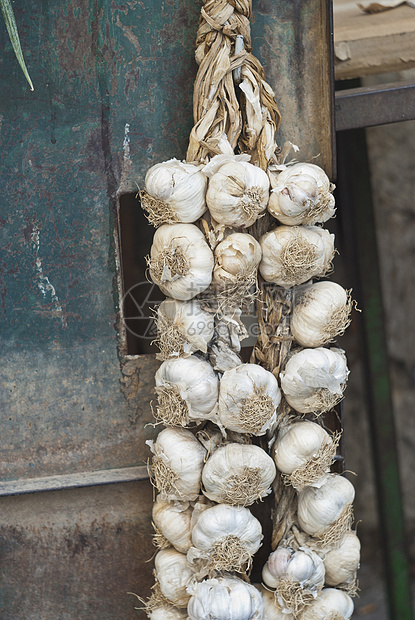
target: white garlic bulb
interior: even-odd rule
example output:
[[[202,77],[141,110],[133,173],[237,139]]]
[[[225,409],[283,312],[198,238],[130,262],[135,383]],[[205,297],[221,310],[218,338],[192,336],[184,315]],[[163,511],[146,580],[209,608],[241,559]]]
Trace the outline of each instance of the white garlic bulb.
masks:
[[[193,224],[164,224],[157,229],[154,235],[153,242],[150,253],[149,270],[151,278],[165,295],[183,301],[191,299],[205,290],[211,283],[214,261],[213,254],[207,243],[203,233]]]
[[[206,200],[211,216],[221,224],[237,228],[245,228],[253,224],[260,215],[265,211],[269,197],[269,180],[265,172],[260,168],[245,161],[236,160],[224,164],[209,178]]]
[[[194,569],[188,561],[186,556],[172,548],[162,549],[156,554],[154,561],[155,567],[155,576],[161,592],[164,597],[178,607],[186,607],[190,597],[186,589],[194,578]]]
[[[290,613],[283,612],[281,608],[276,599],[274,592],[268,589],[261,585],[255,585],[255,586],[259,591],[261,593],[264,610],[263,616],[264,620],[294,620],[294,616]]]
[[[318,481],[298,492],[298,519],[301,529],[308,534],[323,539],[326,544],[336,544],[345,532],[349,530],[352,522],[352,505],[355,495],[355,491],[351,482],[344,477],[337,474],[327,474]]]
[[[256,283],[256,271],[261,258],[261,247],[254,237],[248,234],[242,233],[233,233],[228,236],[221,242],[216,247],[214,251],[215,263],[212,282],[218,287],[228,289],[242,284],[246,287]]]
[[[315,600],[309,605],[305,609],[300,616],[298,620],[349,620],[353,614],[354,608],[353,601],[347,593],[333,588],[325,588]]]
[[[281,395],[277,381],[273,374],[256,364],[243,364],[235,368],[228,370],[224,373],[220,382],[218,416],[222,425],[226,428],[237,432],[248,433],[258,436],[265,434],[267,430],[273,428],[276,422],[276,412],[281,400]]]
[[[306,224],[311,225],[325,222],[335,214],[335,200],[332,194],[334,187],[323,170],[317,165],[306,163],[298,163],[286,168],[275,177],[271,176],[272,189],[268,207],[269,212],[283,224],[290,225]]]
[[[271,486],[276,474],[276,469],[272,458],[260,447],[253,445],[245,445],[237,443],[231,443],[217,449],[207,461],[202,472],[202,481],[204,488],[204,494],[210,499],[219,503],[248,506],[271,493]]]
[[[311,278],[324,276],[331,267],[331,262],[334,255],[334,235],[322,228],[315,226],[280,226],[264,235],[260,240],[260,244],[262,252],[262,258],[259,268],[262,277],[268,282],[272,282],[282,287],[287,288],[304,283]]]
[[[261,545],[263,536],[260,522],[251,513],[248,508],[218,504],[203,511],[200,515],[192,530],[192,541],[193,545],[186,554],[191,563],[196,562],[203,574],[208,574],[214,571],[243,572],[251,563],[252,557]]]
[[[208,345],[214,334],[214,319],[211,313],[204,310],[198,300],[180,301],[168,298],[164,300],[160,305],[157,312],[157,336],[156,343],[160,350],[160,354],[155,357],[165,360],[171,357],[186,356],[199,351],[206,353]]]
[[[155,374],[155,389],[158,399],[158,407],[154,414],[156,419],[167,425],[186,426],[193,422],[197,422],[210,419],[214,421],[216,417],[216,412],[219,390],[219,380],[212,367],[208,362],[191,355],[185,358],[177,358],[164,361]]]
[[[154,455],[150,469],[153,483],[157,488],[162,499],[173,501],[195,501],[200,493],[201,478],[206,452],[204,448],[191,432],[185,429],[169,427],[160,432],[155,442],[151,440],[146,441]]]
[[[188,503],[171,502],[161,499],[159,495],[153,505],[152,514],[153,522],[156,528],[156,543],[158,534],[171,544],[178,552],[186,554],[191,545],[191,521],[193,509]]]
[[[191,595],[187,609],[189,620],[262,620],[263,616],[263,605],[261,595],[255,587],[236,577],[228,576],[204,580],[199,583],[192,584],[189,588]]]
[[[145,191],[141,193],[141,205],[148,213],[148,218],[151,223],[156,226],[166,223],[170,224],[179,222],[188,223],[194,222],[206,211],[206,204],[207,176],[201,171],[201,166],[180,161],[173,159],[152,166],[147,172],[145,179]]]
[[[334,459],[337,445],[323,427],[313,421],[298,421],[289,425],[280,432],[273,446],[273,457],[278,469],[284,474],[287,480],[297,489],[316,481],[328,470]]]
[[[163,605],[163,606],[153,608],[153,609],[146,610],[147,615],[150,620],[186,620],[188,616],[186,612],[182,610],[175,607]]]
[[[324,348],[304,349],[292,355],[288,360],[283,370],[280,374],[281,387],[288,404],[300,413],[312,413],[318,415],[333,408],[342,398],[349,374],[345,353],[341,350],[336,348],[328,349]]]
[[[326,553],[323,559],[326,572],[326,584],[330,586],[353,586],[356,578],[356,574],[359,567],[360,559],[360,542],[355,532],[351,530],[344,533],[337,546]]]
[[[291,330],[295,340],[303,347],[317,347],[322,346],[332,340],[337,336],[342,335],[350,323],[351,304],[350,293],[337,283],[329,281],[323,281],[304,286],[296,293],[291,320]]]

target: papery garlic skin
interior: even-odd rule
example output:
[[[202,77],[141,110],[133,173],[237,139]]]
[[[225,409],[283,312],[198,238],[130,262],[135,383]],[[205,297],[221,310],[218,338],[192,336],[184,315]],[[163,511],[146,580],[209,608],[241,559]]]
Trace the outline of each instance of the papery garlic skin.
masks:
[[[198,351],[206,353],[208,345],[214,336],[214,319],[212,314],[202,309],[200,302],[194,299],[187,301],[180,301],[168,298],[161,303],[157,312],[157,326],[158,336],[156,342],[161,351],[156,357],[164,360],[170,357],[187,356]]]
[[[191,521],[193,509],[188,503],[171,502],[161,499],[159,495],[156,501],[153,505],[152,514],[153,522],[159,532],[175,549],[181,553],[186,554],[191,545]]]
[[[323,562],[319,556],[309,548],[300,548],[297,552],[288,547],[280,547],[271,553],[265,565],[266,569],[263,573],[264,582],[271,587],[276,587],[281,579],[298,582],[301,587],[310,590],[313,594],[324,585],[324,581],[325,571]]]
[[[334,253],[334,235],[322,228],[315,226],[281,226],[261,236],[260,243],[262,254],[262,258],[259,268],[262,277],[268,282],[272,282],[284,288],[289,288],[303,283],[311,278],[324,276],[330,269]]]
[[[312,486],[309,486],[298,492],[298,519],[301,529],[308,534],[315,536],[321,536],[337,521],[351,508],[355,495],[355,490],[351,482],[344,477],[337,474],[327,474]],[[345,528],[350,529],[347,525],[345,522]],[[351,517],[347,520],[351,521]]]
[[[296,341],[303,347],[319,347],[331,341],[337,336],[342,335],[350,323],[351,302],[349,293],[336,282],[328,281],[322,281],[305,286],[296,293],[291,320],[291,331]]]
[[[195,222],[206,211],[206,202],[207,178],[199,165],[183,162],[173,158],[173,159],[152,166],[147,172],[145,179],[145,192],[142,198],[142,207],[149,211],[149,221],[157,226],[164,223],[174,223],[178,222],[189,223]]]
[[[262,544],[262,528],[260,523],[247,508],[218,504],[203,511],[192,529],[192,540],[193,546],[189,550],[187,556],[191,564],[200,559],[208,574],[211,570],[223,571],[243,571],[246,566],[250,564],[252,557]]]
[[[223,447],[219,447],[207,461],[202,472],[202,481],[204,488],[203,492],[210,500],[222,503],[247,506],[268,495],[271,491],[271,486],[276,474],[276,469],[272,458],[260,447],[253,445],[246,445],[235,443],[231,443]]]
[[[181,301],[189,300],[205,290],[211,284],[214,261],[213,254],[206,241],[204,234],[194,224],[164,224],[157,229],[154,235],[153,242],[150,253],[149,272],[152,280],[165,295]]]
[[[354,608],[353,599],[345,592],[331,588],[325,588],[317,598],[309,605],[305,609],[299,617],[299,620],[349,620],[353,614]]]
[[[326,572],[326,583],[329,587],[353,585],[360,562],[360,549],[361,547],[359,539],[354,531],[348,531],[343,536],[336,547],[326,553],[323,559]]]
[[[261,259],[261,248],[259,244],[253,236],[245,233],[232,233],[216,246],[214,251],[215,263],[212,282],[217,286],[221,288],[228,288],[233,286],[238,283],[240,284],[255,273]]]
[[[261,595],[255,587],[235,577],[228,576],[210,579],[192,585],[189,589],[191,596],[187,609],[189,620],[262,620],[263,616],[263,605]]]
[[[224,373],[220,382],[218,413],[219,420],[224,427],[237,432],[248,433],[258,436],[265,434],[267,430],[273,428],[276,422],[276,412],[281,400],[281,395],[277,381],[273,374],[256,364],[244,364],[229,370]]]
[[[260,168],[244,161],[235,161],[223,164],[209,179],[206,200],[211,216],[221,224],[237,228],[245,228],[253,224],[260,215],[265,211],[269,197],[269,180],[265,172]]]
[[[291,474],[297,469],[305,465],[309,459],[317,454],[323,444],[328,443],[332,443],[330,436],[324,428],[315,422],[309,421],[300,421],[292,424],[285,428],[278,436],[273,447],[273,457],[278,468],[282,473]]]
[[[264,609],[263,616],[264,620],[294,620],[294,616],[290,613],[283,612],[281,608],[276,601],[274,593],[269,590],[261,585],[254,585],[258,589],[262,596],[262,600]]]
[[[188,358],[178,358],[164,361],[155,374],[156,393],[159,400],[159,406],[155,414],[156,418],[166,424],[186,426],[190,423],[217,418],[215,413],[219,394],[219,379],[209,363],[191,354]]]
[[[154,484],[159,491],[161,498],[171,501],[195,501],[200,493],[202,471],[206,454],[206,450],[194,436],[191,432],[185,429],[169,427],[160,432],[155,443],[151,440],[146,441],[154,455],[150,469]]]
[[[281,387],[288,404],[300,413],[313,413],[318,415],[333,408],[342,398],[346,386],[349,373],[345,354],[341,349],[333,348],[318,348],[314,349],[304,349],[292,355],[288,360],[283,370],[280,374]]]
[[[150,610],[146,610],[147,615],[150,620],[186,620],[188,616],[186,612],[174,607],[161,606]]]
[[[313,225],[317,223],[323,223],[335,215],[335,200],[331,192],[334,188],[324,171],[317,165],[306,163],[298,163],[286,168],[275,177],[271,174],[271,182],[272,188],[268,208],[269,212],[284,225]]]
[[[155,569],[155,576],[160,588],[160,590],[164,597],[178,607],[182,608],[187,606],[190,596],[187,592],[186,588],[191,583],[194,578],[194,570],[188,561],[185,555],[172,548],[159,550],[154,559]]]

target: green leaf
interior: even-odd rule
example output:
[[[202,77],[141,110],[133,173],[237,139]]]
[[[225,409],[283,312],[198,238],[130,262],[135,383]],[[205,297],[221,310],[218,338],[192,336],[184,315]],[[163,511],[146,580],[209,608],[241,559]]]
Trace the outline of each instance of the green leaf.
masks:
[[[0,0],[0,4],[6,26],[16,57],[23,72],[33,92],[34,88],[26,66],[21,47],[16,22],[10,0]]]

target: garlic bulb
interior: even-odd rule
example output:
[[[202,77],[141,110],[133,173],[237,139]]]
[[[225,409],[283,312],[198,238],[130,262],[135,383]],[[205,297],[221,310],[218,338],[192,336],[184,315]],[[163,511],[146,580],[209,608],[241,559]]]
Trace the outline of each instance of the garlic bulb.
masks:
[[[222,503],[247,506],[268,495],[271,491],[271,486],[276,474],[276,469],[272,458],[260,447],[253,445],[245,445],[237,443],[232,443],[218,448],[206,463],[202,473],[202,481],[204,488],[204,494],[211,500]]]
[[[258,269],[265,280],[286,288],[301,284],[316,276],[324,276],[331,267],[331,262],[334,255],[334,235],[322,228],[315,226],[280,226],[264,235],[260,240],[260,244],[262,252],[262,259]]]
[[[189,588],[191,595],[187,609],[189,620],[261,620],[263,616],[263,605],[261,595],[255,587],[236,577],[228,576],[215,578],[192,584]]]
[[[353,614],[354,608],[353,601],[347,593],[333,588],[325,588],[317,598],[309,605],[305,609],[298,620],[349,620]]]
[[[254,237],[248,234],[242,233],[233,233],[228,236],[221,242],[216,247],[214,251],[215,263],[212,282],[219,288],[231,289],[235,287],[243,285],[245,289],[252,285],[256,285],[256,271],[261,258],[261,247]]]
[[[335,214],[335,200],[331,193],[334,188],[324,171],[317,165],[306,163],[297,163],[280,172],[276,178],[271,176],[272,189],[268,207],[269,212],[283,224],[292,225],[306,224],[311,225],[325,222]]]
[[[191,529],[192,507],[187,503],[171,502],[161,499],[159,495],[156,501],[153,505],[152,514],[153,522],[156,529],[155,541],[156,545],[163,548],[166,541],[178,551],[185,554],[191,546]]]
[[[170,606],[162,606],[146,611],[146,612],[150,620],[186,620],[188,616],[186,612],[185,612],[180,609]]]
[[[155,389],[159,404],[154,414],[157,420],[169,425],[186,426],[190,423],[210,419],[216,419],[215,413],[219,394],[219,380],[211,365],[207,362],[192,355],[185,358],[178,358],[164,361],[155,374]]]
[[[194,299],[190,301],[180,301],[173,299],[166,299],[160,305],[157,312],[157,336],[156,343],[160,350],[160,354],[155,357],[165,360],[171,357],[187,356],[198,351],[206,353],[208,345],[214,334],[214,319],[212,314],[202,309],[200,302]]]
[[[354,587],[356,578],[356,573],[359,567],[360,557],[360,542],[355,532],[350,530],[346,531],[336,547],[328,552],[323,559],[326,572],[326,584],[330,586]]]
[[[307,604],[316,597],[319,590],[323,587],[325,571],[323,562],[319,556],[310,549],[303,547],[296,551],[288,547],[280,547],[271,553],[263,569],[262,576],[266,585],[275,589],[277,600],[283,611],[290,612],[296,615]]]
[[[216,571],[234,571],[241,572],[249,568],[253,556],[260,547],[263,538],[261,524],[246,507],[238,507],[222,504],[218,504],[203,511],[192,529],[192,539],[193,545],[186,554],[191,563],[196,563],[203,575]]]
[[[186,590],[187,587],[194,578],[194,570],[188,561],[185,555],[172,548],[159,550],[154,559],[155,569],[155,576],[162,595],[169,601],[178,607],[186,607],[190,597]]]
[[[220,382],[218,416],[222,425],[226,428],[237,432],[248,433],[258,436],[265,434],[267,430],[273,427],[276,422],[276,410],[281,400],[281,395],[277,381],[273,374],[256,364],[243,364],[225,372]]]
[[[264,611],[263,616],[264,620],[294,620],[294,616],[289,613],[283,612],[275,597],[274,593],[263,586],[255,584],[255,587],[261,592]]]
[[[325,545],[336,544],[345,532],[350,529],[353,516],[352,509],[355,493],[352,483],[342,476],[335,474],[327,474],[318,481],[298,492],[298,521],[303,531],[322,540]]]
[[[334,441],[323,427],[313,421],[299,421],[289,425],[280,432],[273,446],[273,457],[278,469],[283,473],[286,480],[298,489],[319,479],[323,474],[327,472],[334,459],[336,453],[337,441]]]
[[[152,480],[159,492],[161,499],[184,501],[195,501],[200,493],[201,477],[206,451],[190,431],[180,428],[166,428],[160,432],[155,443],[151,440],[146,441],[154,455],[150,469]]]
[[[236,160],[225,163],[209,178],[206,200],[211,216],[219,223],[232,227],[245,228],[253,224],[260,215],[265,211],[269,197],[269,180],[265,172],[260,168],[245,161]],[[209,174],[205,169],[205,173]]]
[[[206,211],[206,198],[207,180],[206,176],[202,171],[200,165],[183,162],[173,159],[152,166],[147,172],[145,179],[145,191],[141,192],[141,205],[148,213],[149,222],[156,226],[166,223],[170,224],[179,222],[190,223],[194,222]]]
[[[315,349],[304,349],[292,355],[288,360],[284,369],[280,374],[281,387],[288,404],[300,413],[312,413],[318,415],[333,408],[342,398],[347,382],[349,372],[344,351],[336,348],[317,348]]]
[[[323,281],[305,286],[297,292],[291,318],[291,330],[295,340],[303,347],[319,347],[332,340],[337,336],[342,335],[350,323],[351,304],[350,293],[338,284],[330,281]]]
[[[206,289],[211,282],[214,263],[213,254],[207,243],[203,234],[194,224],[164,224],[155,232],[150,253],[149,270],[151,278],[165,295],[183,301],[191,299]]]

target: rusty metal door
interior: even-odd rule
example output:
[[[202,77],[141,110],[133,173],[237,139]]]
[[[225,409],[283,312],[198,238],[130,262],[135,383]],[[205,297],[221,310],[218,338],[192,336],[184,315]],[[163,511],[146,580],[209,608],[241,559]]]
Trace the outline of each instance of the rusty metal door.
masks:
[[[156,360],[152,354],[139,354],[128,345],[122,302],[127,282],[135,282],[131,263],[122,266],[119,218],[125,196],[132,197],[150,165],[171,157],[184,158],[192,122],[192,91],[196,68],[193,55],[200,5],[190,0],[158,0],[138,1],[80,0],[75,3],[23,0],[14,6],[22,45],[36,91],[30,92],[16,62],[3,25],[0,29],[0,128],[1,142],[0,255],[1,389],[0,522],[0,617],[5,620],[17,618],[28,620],[84,619],[121,620],[139,617],[131,591],[147,596],[152,580],[151,514],[152,489],[147,477],[145,440],[153,436],[150,405]],[[329,50],[331,27],[327,0],[280,1],[256,0],[253,7],[253,46],[276,93],[284,120],[277,142],[289,139],[301,146],[302,159],[313,158],[330,173],[332,136]],[[140,261],[153,232],[150,227],[137,231],[136,255]]]

